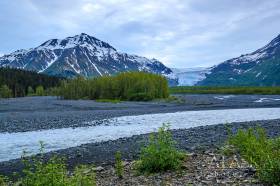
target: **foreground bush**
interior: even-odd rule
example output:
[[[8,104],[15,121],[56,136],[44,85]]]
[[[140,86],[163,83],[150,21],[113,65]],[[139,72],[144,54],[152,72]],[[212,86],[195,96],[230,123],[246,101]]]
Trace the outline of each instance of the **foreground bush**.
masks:
[[[95,180],[95,174],[91,173],[91,174],[87,173],[87,167],[83,166],[76,167],[73,173],[70,176],[67,170],[63,158],[54,157],[47,161],[44,161],[43,152],[43,146],[42,146],[40,155],[36,156],[37,157],[29,158],[23,157],[23,161],[25,168],[24,168],[22,177],[18,180],[16,185],[29,186],[92,186],[96,185]],[[2,186],[8,185],[12,185],[5,179],[0,176],[0,185]]]
[[[124,173],[124,167],[123,163],[121,159],[121,153],[119,150],[115,155],[115,167],[116,175],[120,178],[122,178]]]
[[[178,151],[175,146],[175,141],[173,141],[171,133],[167,130],[169,129],[168,125],[164,125],[158,130],[158,134],[150,136],[149,144],[141,150],[140,158],[137,162],[135,167],[139,172],[146,173],[153,173],[160,172],[168,170],[175,170],[180,168],[182,164],[184,158],[184,154],[183,153]]]
[[[122,100],[139,101],[146,101],[151,100],[157,98],[166,98],[169,96],[168,89],[168,84],[167,80],[163,77],[159,75],[146,73],[142,72],[127,72],[125,73],[121,73],[115,76],[108,76],[90,79],[85,79],[81,77],[72,80],[64,81],[59,88],[58,95],[65,99],[104,99]]]
[[[259,179],[264,182],[271,185],[280,185],[280,137],[273,139],[268,139],[265,133],[264,129],[258,128],[257,129],[239,130],[235,136],[231,134],[229,140],[229,144],[234,146],[235,150],[237,150],[243,158],[251,164],[256,168]]]

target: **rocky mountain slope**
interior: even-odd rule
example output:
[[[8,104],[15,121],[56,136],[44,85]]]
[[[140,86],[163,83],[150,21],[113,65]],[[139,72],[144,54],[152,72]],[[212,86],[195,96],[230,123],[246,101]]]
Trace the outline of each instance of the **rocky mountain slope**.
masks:
[[[211,71],[207,74],[205,79],[197,83],[197,85],[218,85],[225,86],[229,85],[238,86],[280,86],[280,35],[268,44],[252,53],[228,60],[216,66],[212,67]]]
[[[165,75],[169,80],[170,84],[175,85],[177,84],[177,80],[172,71],[172,70],[163,65],[161,62],[155,59],[148,59],[144,57],[119,52],[109,44],[86,34],[82,33],[73,37],[68,37],[64,39],[52,39],[45,42],[38,47],[25,50],[19,50],[7,55],[0,57],[0,67],[8,67],[28,70],[55,76],[72,77],[79,75],[87,77],[93,77],[107,75],[113,75],[120,72],[131,71],[143,71]]]

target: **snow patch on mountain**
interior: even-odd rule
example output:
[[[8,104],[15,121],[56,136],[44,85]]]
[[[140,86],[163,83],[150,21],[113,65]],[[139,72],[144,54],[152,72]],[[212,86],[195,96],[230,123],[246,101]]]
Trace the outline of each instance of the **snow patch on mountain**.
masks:
[[[0,67],[7,67],[24,69],[57,76],[72,77],[79,75],[87,77],[93,77],[107,75],[113,75],[117,73],[129,71],[143,71],[162,75],[171,80],[173,85],[177,85],[177,80],[171,69],[168,68],[159,61],[155,59],[149,59],[145,57],[118,52],[116,49],[109,44],[89,35],[84,33],[72,37],[68,37],[64,39],[52,39],[45,42],[37,47],[26,50],[19,50],[7,55],[0,57]]]
[[[280,86],[280,80],[279,76],[280,70],[280,34],[276,38],[263,47],[251,53],[243,55],[239,57],[228,60],[219,64],[211,69],[211,74],[207,74],[205,79],[199,82],[198,81],[198,85],[211,86],[238,86],[242,85],[251,86]]]

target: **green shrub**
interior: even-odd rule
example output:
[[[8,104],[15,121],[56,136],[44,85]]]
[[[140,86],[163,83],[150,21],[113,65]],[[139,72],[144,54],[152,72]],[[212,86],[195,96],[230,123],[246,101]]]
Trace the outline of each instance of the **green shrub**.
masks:
[[[135,93],[130,95],[128,99],[128,100],[133,101],[149,101],[153,99],[154,98],[150,95],[146,93],[140,92],[139,93]]]
[[[115,167],[116,175],[120,178],[124,177],[123,176],[124,171],[124,167],[123,163],[121,159],[121,153],[119,150],[115,155]]]
[[[121,73],[115,76],[105,76],[91,79],[87,79],[80,77],[62,82],[59,88],[58,95],[65,99],[89,99],[96,100],[100,99],[121,100],[146,101],[158,98],[166,98],[169,96],[168,89],[168,82],[164,77],[159,75],[141,72],[124,72],[126,73]]]
[[[236,135],[230,135],[229,140],[229,144],[234,146],[235,149],[242,157],[256,168],[259,179],[264,182],[271,185],[280,185],[280,137],[273,139],[268,139],[264,130],[264,129],[260,128],[252,129],[253,128],[246,130],[239,130]]]
[[[44,90],[43,86],[39,86],[37,87],[36,88],[36,95],[39,96],[44,96]]]
[[[9,185],[8,182],[9,182],[7,178],[0,175],[0,186],[8,186]]]
[[[30,85],[28,88],[27,95],[29,96],[33,96],[34,95],[34,91],[32,87]]]
[[[147,146],[142,148],[140,156],[140,158],[137,162],[135,167],[139,172],[146,173],[153,173],[160,172],[168,170],[176,170],[180,168],[182,164],[184,157],[184,153],[181,152],[176,149],[175,145],[175,141],[173,141],[170,131],[168,131],[169,127],[168,125],[164,124],[163,125],[163,126],[159,128],[158,133],[159,134],[153,135],[153,133],[150,137],[149,142]]]
[[[11,89],[8,89],[10,88],[6,85],[2,85],[0,88],[0,98],[11,98],[12,97],[12,93]]]
[[[89,174],[89,175],[85,173],[87,169],[83,166],[76,167],[75,171],[74,171],[73,175],[69,176],[63,158],[53,157],[49,161],[44,161],[43,152],[43,146],[41,143],[40,156],[31,158],[26,158],[24,153],[23,162],[25,166],[23,172],[23,176],[20,180],[21,185],[26,186],[83,186],[92,186],[96,185],[95,182],[95,176],[93,173]]]

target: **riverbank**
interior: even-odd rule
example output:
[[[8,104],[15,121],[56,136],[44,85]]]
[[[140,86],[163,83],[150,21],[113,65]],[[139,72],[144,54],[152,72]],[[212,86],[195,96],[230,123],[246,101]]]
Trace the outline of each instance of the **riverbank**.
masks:
[[[220,95],[216,94],[198,95],[187,95],[184,94],[175,96],[181,101],[177,102],[166,102],[162,101],[146,102],[131,102],[109,103],[105,103],[88,100],[60,100],[55,97],[30,97],[7,99],[0,99],[0,133],[9,132],[21,132],[43,130],[50,129],[71,128],[101,125],[103,120],[104,120],[116,117],[158,113],[169,113],[181,111],[208,110],[244,108],[265,108],[280,107],[280,95]]]
[[[80,146],[57,151],[46,154],[46,158],[55,155],[57,155],[65,157],[67,161],[66,163],[70,169],[75,166],[81,164],[93,164],[97,166],[102,165],[102,166],[111,165],[114,163],[114,155],[117,151],[121,151],[124,160],[129,161],[137,159],[139,154],[140,148],[148,141],[149,134],[145,134],[143,135],[138,135],[128,138],[123,138],[116,140],[111,140],[98,143],[93,143],[85,144]],[[212,151],[214,152],[219,150],[223,145],[227,139],[227,130],[229,126],[234,132],[239,128],[246,128],[260,126],[266,129],[269,137],[273,137],[280,136],[280,118],[275,120],[247,122],[243,122],[227,124],[223,124],[207,126],[203,126],[187,129],[172,130],[172,134],[175,141],[177,141],[177,147],[189,153],[202,153]],[[22,162],[19,159],[6,162],[0,162],[0,173],[6,175],[10,175],[14,172],[20,171],[23,167]]]

